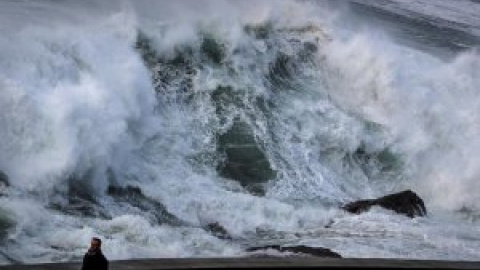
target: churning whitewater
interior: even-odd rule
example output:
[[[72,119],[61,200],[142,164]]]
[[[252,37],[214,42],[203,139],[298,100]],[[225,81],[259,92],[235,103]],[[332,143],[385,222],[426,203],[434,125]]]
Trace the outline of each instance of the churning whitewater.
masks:
[[[79,261],[92,235],[103,239],[104,252],[110,260],[135,258],[247,256],[246,248],[261,245],[303,245],[328,248],[346,257],[480,260],[480,54],[475,43],[441,56],[437,50],[405,45],[384,29],[358,21],[348,3],[332,5],[329,1],[155,1],[151,0],[131,1],[8,1],[0,2],[0,264]],[[412,219],[378,207],[357,216],[340,209],[345,203],[360,199],[374,198],[407,189],[413,190],[424,199],[429,215]],[[458,1],[465,11],[479,9],[477,1]],[[230,237],[218,237],[209,225],[218,224],[227,231]],[[428,15],[428,3],[422,11]],[[439,0],[422,2],[445,3]]]

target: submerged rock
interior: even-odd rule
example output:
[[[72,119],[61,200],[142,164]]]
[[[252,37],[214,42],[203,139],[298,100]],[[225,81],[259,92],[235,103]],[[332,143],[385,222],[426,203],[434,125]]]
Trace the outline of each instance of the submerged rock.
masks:
[[[107,190],[107,192],[109,195],[117,197],[132,198],[144,197],[144,196],[139,187],[131,186],[127,185],[126,187],[113,186],[109,186]]]
[[[423,201],[417,194],[410,190],[406,190],[404,191],[384,196],[377,199],[371,199],[355,201],[342,206],[342,210],[343,209],[351,213],[358,214],[369,210],[373,206],[379,206],[391,210],[395,211],[396,213],[403,214],[411,218],[418,216],[425,216],[427,212],[425,205]]]
[[[294,246],[267,245],[269,246],[255,247],[251,247],[246,249],[247,252],[260,251],[264,250],[273,249],[282,252],[289,252],[308,255],[319,257],[337,258],[341,258],[341,255],[326,248],[318,247],[311,247],[302,245]]]
[[[205,230],[211,233],[216,237],[220,239],[224,239],[231,240],[232,238],[226,229],[221,225],[217,222],[211,222],[213,223],[209,223],[205,226],[204,227]]]
[[[121,203],[125,203],[135,207],[144,213],[150,213],[155,220],[159,223],[166,223],[172,225],[181,225],[186,223],[167,211],[166,207],[164,205],[157,201],[144,195],[139,187],[131,186],[128,185],[124,187],[110,185],[107,190],[107,194],[114,198],[116,202]]]
[[[48,208],[71,215],[86,217],[103,218],[111,218],[99,204],[95,196],[95,192],[89,184],[89,180],[92,176],[92,170],[82,175],[70,175],[67,180],[68,184],[68,189],[65,195],[63,191],[59,191],[60,196],[53,196]]]

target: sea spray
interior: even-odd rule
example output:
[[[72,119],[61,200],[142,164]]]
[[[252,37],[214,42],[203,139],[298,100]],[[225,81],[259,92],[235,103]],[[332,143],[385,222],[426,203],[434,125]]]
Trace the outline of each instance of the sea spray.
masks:
[[[246,247],[255,244],[304,243],[331,248],[345,257],[377,257],[479,259],[475,213],[479,210],[475,146],[478,142],[478,52],[463,53],[451,63],[397,44],[392,39],[366,28],[352,35],[338,27],[336,14],[326,6],[294,1],[244,1],[165,2],[151,1],[86,3],[37,1],[29,17],[19,11],[33,7],[22,3],[2,2],[2,21],[11,25],[2,24],[0,43],[0,168],[9,178],[0,198],[4,223],[1,261],[5,264],[80,260],[91,236],[101,236],[107,258],[242,256]],[[410,220],[379,209],[357,217],[344,212],[338,206],[353,199],[376,197],[408,187],[423,196],[429,209],[429,217]],[[203,228],[216,222],[227,230],[232,240],[220,240]],[[455,252],[446,243],[456,243]],[[468,213],[468,218],[456,214]]]

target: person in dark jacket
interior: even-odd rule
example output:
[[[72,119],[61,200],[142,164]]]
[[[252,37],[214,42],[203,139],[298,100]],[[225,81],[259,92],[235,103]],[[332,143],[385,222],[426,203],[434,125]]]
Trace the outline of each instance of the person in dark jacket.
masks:
[[[91,241],[91,245],[84,257],[82,266],[81,270],[108,270],[108,261],[101,251],[101,246],[102,242],[101,239],[94,237]]]

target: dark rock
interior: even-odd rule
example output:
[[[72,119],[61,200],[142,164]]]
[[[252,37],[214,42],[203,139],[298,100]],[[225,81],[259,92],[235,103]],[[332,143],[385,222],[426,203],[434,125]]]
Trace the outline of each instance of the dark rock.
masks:
[[[60,204],[50,204],[51,208],[72,215],[76,215],[84,217],[93,217],[110,218],[110,216],[103,211],[100,206],[93,202],[89,201],[76,197],[72,197],[68,199],[68,204],[64,205]]]
[[[54,210],[71,215],[86,217],[105,218],[111,218],[99,204],[95,196],[95,192],[89,184],[93,174],[93,170],[91,170],[82,175],[78,175],[74,174],[69,176],[67,180],[68,186],[67,194],[63,194],[64,191],[59,191],[60,197],[53,196],[51,201],[49,207]]]
[[[289,246],[271,245],[267,245],[269,246],[255,247],[251,247],[246,249],[247,252],[251,252],[255,251],[273,249],[282,252],[288,252],[311,255],[317,257],[340,258],[341,258],[341,255],[326,248],[316,247],[310,247],[302,245],[296,246]]]
[[[351,213],[358,214],[369,210],[373,206],[378,206],[382,207],[386,209],[392,210],[400,214],[403,214],[411,218],[418,216],[425,216],[427,212],[425,205],[423,201],[417,194],[410,190],[406,190],[401,192],[384,196],[377,199],[371,199],[355,201],[342,206],[342,210],[343,209]]]
[[[66,200],[54,201],[49,204],[49,208],[53,210],[59,211],[66,214],[70,215],[86,217],[102,218],[106,219],[111,218],[99,205],[94,202],[83,199],[79,197],[70,197]]]
[[[222,239],[231,240],[232,238],[226,229],[221,225],[217,222],[212,222],[214,223],[208,223],[204,228],[205,230],[210,232],[216,237],[220,239]]]
[[[107,194],[113,197],[116,202],[130,205],[140,210],[144,214],[150,214],[155,221],[161,224],[166,223],[172,225],[181,225],[186,223],[175,216],[167,211],[166,207],[159,202],[155,200],[144,195],[139,187],[131,186],[127,185],[126,187],[114,186],[110,185],[107,190]]]
[[[132,198],[145,197],[141,191],[142,190],[138,187],[132,186],[127,185],[126,187],[113,186],[109,186],[107,190],[107,193],[112,196],[128,198]]]

